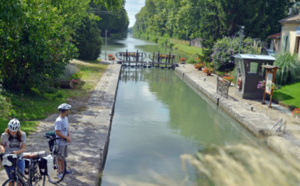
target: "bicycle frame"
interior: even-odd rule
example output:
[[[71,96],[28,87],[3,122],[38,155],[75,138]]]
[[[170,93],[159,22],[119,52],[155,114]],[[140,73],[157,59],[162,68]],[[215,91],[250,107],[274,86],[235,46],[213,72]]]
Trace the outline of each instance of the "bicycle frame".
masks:
[[[4,183],[11,182],[20,182],[24,185],[28,186],[32,186],[37,185],[43,178],[43,185],[45,185],[45,180],[46,176],[44,175],[40,175],[38,172],[38,167],[35,165],[37,165],[40,158],[41,157],[29,159],[27,160],[30,160],[28,171],[29,173],[29,177],[25,176],[18,167],[18,163],[21,159],[20,157],[17,161],[17,162],[12,171],[13,171],[13,178],[11,179],[6,180]],[[35,184],[32,183],[36,182],[35,183]]]

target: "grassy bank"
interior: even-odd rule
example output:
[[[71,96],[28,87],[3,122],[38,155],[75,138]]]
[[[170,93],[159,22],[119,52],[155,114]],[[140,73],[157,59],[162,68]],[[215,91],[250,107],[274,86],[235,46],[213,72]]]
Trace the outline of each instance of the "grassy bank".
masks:
[[[300,96],[299,98],[300,92],[300,82],[298,82],[291,84],[282,86],[280,89],[274,91],[274,93],[273,98],[278,101],[293,108],[293,107],[300,108]]]
[[[192,58],[196,58],[197,56],[197,54],[202,54],[202,48],[195,47],[189,46],[189,41],[184,40],[170,39],[170,42],[174,44],[173,48],[187,54],[188,55]]]
[[[78,67],[83,74],[82,78],[81,78],[84,82],[83,86],[79,89],[60,89],[54,93],[40,94],[39,91],[35,90],[31,93],[27,95],[20,94],[16,93],[2,92],[0,95],[0,104],[2,105],[0,110],[0,132],[2,133],[7,126],[8,121],[12,118],[18,118],[21,122],[21,130],[25,131],[27,134],[35,130],[36,125],[38,124],[38,120],[44,119],[49,115],[57,112],[57,106],[64,102],[68,102],[67,99],[73,98],[80,99],[84,98],[85,99],[89,96],[107,67],[107,65],[100,64],[96,62],[91,63],[75,60],[71,62]]]

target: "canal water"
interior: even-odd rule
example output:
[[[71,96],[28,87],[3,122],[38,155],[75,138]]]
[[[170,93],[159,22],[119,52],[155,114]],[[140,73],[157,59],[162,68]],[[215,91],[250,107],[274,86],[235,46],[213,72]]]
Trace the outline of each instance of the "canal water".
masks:
[[[220,145],[226,145],[239,143],[250,144],[257,143],[257,140],[247,131],[227,115],[215,105],[205,98],[198,95],[176,76],[173,70],[134,68],[122,68],[117,94],[114,114],[112,123],[108,153],[102,178],[102,186],[121,185],[148,185],[155,184],[160,185],[164,184],[171,185],[175,183],[177,185],[196,185],[199,180],[195,171],[192,167],[187,165],[186,170],[182,166],[182,161],[180,157],[183,154],[192,154],[213,144]],[[157,44],[141,40],[135,39],[129,36],[128,38],[110,43],[107,47],[107,53],[114,53],[128,49],[128,51],[155,52],[152,50],[160,48]]]
[[[156,53],[160,52],[162,54],[168,54],[171,52],[172,54],[176,54],[178,56],[177,59],[180,57],[188,58],[187,54],[184,53],[177,50],[173,50],[169,48],[164,47],[159,44],[134,38],[130,35],[127,36],[129,37],[119,40],[108,40],[108,42],[107,46],[103,45],[101,48],[101,53],[99,58],[102,59],[107,59],[107,55],[112,54],[113,54],[115,57],[117,52],[126,52],[127,49],[129,53],[130,52],[137,52],[137,51],[141,52],[145,52],[147,55],[147,57],[154,52]]]
[[[227,145],[240,143],[254,145],[258,140],[215,105],[204,97],[198,95],[176,76],[173,70],[138,68],[122,68],[116,99],[114,115],[112,122],[108,152],[101,183],[102,186],[126,185],[199,185],[199,179],[193,167],[188,166],[184,169],[182,165],[182,161],[180,157],[183,154],[193,154],[200,150],[200,151],[213,144],[220,145]],[[130,37],[126,40],[118,41],[123,44],[113,44],[117,47],[109,46],[109,52],[124,50],[125,48],[136,49],[134,44],[155,45],[155,44],[140,40],[135,39]]]

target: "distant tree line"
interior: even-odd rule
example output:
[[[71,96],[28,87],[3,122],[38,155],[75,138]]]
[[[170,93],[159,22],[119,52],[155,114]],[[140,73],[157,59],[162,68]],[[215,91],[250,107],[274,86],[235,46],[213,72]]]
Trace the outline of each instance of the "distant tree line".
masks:
[[[3,0],[0,6],[0,82],[3,89],[26,92],[32,88],[36,88],[43,92],[52,90],[54,81],[63,71],[66,64],[72,59],[79,56],[82,59],[95,59],[99,56],[101,40],[100,32],[108,28],[113,32],[117,34],[117,29],[113,28],[114,24],[124,23],[120,31],[121,35],[127,31],[128,18],[124,8],[124,0],[112,0],[108,1],[100,0],[69,0],[65,1],[57,0]],[[103,8],[112,12],[122,12],[112,19],[103,19],[100,13]],[[111,20],[112,25],[108,24]]]
[[[266,36],[279,32],[281,27],[279,20],[287,16],[290,0],[179,0],[146,0],[145,6],[141,10],[136,16],[136,22],[133,28],[134,35],[139,36],[153,35],[158,36],[168,35],[169,37],[188,40],[189,39],[202,38],[208,41],[206,44],[213,46],[213,42],[225,36],[232,36],[238,33],[238,32],[243,24],[245,29],[244,32],[247,37],[258,38],[262,40],[268,39]]]

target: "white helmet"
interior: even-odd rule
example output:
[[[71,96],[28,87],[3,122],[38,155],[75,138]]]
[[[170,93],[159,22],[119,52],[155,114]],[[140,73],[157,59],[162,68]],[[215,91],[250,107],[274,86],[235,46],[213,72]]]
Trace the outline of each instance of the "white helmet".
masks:
[[[8,124],[8,129],[13,132],[17,132],[20,128],[20,124],[19,120],[18,120],[14,118],[15,119],[11,119]]]
[[[66,103],[64,103],[58,106],[58,110],[61,111],[69,110],[71,107],[72,106]]]

